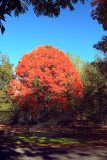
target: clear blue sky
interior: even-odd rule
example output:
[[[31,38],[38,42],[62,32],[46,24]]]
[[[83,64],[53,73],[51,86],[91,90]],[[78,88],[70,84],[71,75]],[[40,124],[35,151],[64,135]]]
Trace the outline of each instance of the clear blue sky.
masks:
[[[7,16],[6,17],[6,23],[3,23],[5,27],[6,30],[3,36],[0,32],[0,51],[8,55],[10,59],[10,62],[14,64],[13,70],[16,65],[17,67],[18,62],[22,56],[26,53],[30,52],[38,46],[45,45],[45,44],[50,45],[52,44],[53,46],[58,48],[66,53],[69,51],[74,54],[80,56],[81,59],[85,61],[89,61],[90,62],[94,60],[95,53],[99,52],[93,48],[93,44],[96,44],[101,38],[105,33],[101,24],[99,25],[97,21],[92,19],[90,12],[93,8],[90,3],[91,1],[89,0],[88,2],[86,1],[85,5],[78,3],[74,5],[75,10],[71,12],[68,8],[66,9],[61,9],[61,12],[58,18],[51,18],[44,16],[36,17],[32,9],[32,7],[30,7],[29,11],[25,14],[20,15],[19,18],[12,16],[13,17]]]

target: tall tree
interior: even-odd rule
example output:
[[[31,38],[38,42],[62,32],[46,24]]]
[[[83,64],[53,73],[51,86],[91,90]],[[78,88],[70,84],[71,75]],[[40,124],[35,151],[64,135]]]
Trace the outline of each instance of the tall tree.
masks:
[[[102,75],[103,73],[103,77],[104,75],[106,82],[107,80],[107,56],[106,54],[104,58],[99,57],[101,56],[97,54],[96,53],[95,60],[95,61],[91,63],[94,65],[98,67],[101,73]]]
[[[74,4],[78,2],[79,0],[0,0],[0,26],[2,34],[4,33],[5,29],[5,28],[2,23],[2,21],[5,21],[5,14],[8,14],[10,17],[12,13],[12,11],[15,11],[15,16],[18,16],[20,12],[21,13],[26,13],[27,9],[28,11],[28,6],[31,4],[33,7],[34,12],[36,15],[37,16],[43,15],[45,16],[54,17],[52,16],[58,17],[59,13],[60,15],[60,10],[61,8],[65,9],[67,6],[71,11],[75,9],[74,8],[72,4]],[[86,0],[80,0],[84,5],[84,2]]]
[[[7,93],[7,90],[9,86],[9,82],[13,79],[15,79],[15,75],[13,73],[13,69],[12,71],[13,63],[12,65],[9,61],[9,59],[8,55],[4,54],[1,53],[0,56],[0,121],[7,123],[11,122],[10,121],[10,118],[15,116],[16,118],[16,114],[9,112],[2,112],[5,111],[11,111],[21,109],[14,103],[13,102],[10,97]]]
[[[8,95],[6,90],[7,90],[9,83],[14,77],[13,70],[12,71],[13,63],[12,65],[9,61],[9,59],[8,55],[4,54],[0,54],[0,104],[1,108],[0,109],[3,110],[8,109],[10,107],[11,109],[12,103]]]
[[[39,108],[39,107],[43,107],[48,108],[49,106],[53,106],[54,107],[56,102],[61,108],[67,107],[67,103],[69,100],[73,100],[73,98],[80,97],[83,95],[83,85],[81,81],[80,80],[79,74],[76,68],[73,63],[71,63],[68,56],[62,51],[52,46],[50,46],[44,45],[46,46],[41,46],[29,53],[24,55],[19,62],[17,67],[15,69],[17,77],[17,79],[11,81],[10,84],[10,88],[8,89],[8,93],[11,97],[15,98],[18,104],[28,109],[33,109],[35,110]],[[68,99],[67,99],[62,96],[65,94]],[[50,99],[52,100],[48,102],[49,98]],[[63,91],[64,93],[63,95],[62,93]]]
[[[92,0],[91,5],[91,6],[95,7],[93,6],[97,6],[95,10],[91,10],[91,15],[94,20],[96,19],[99,23],[100,24],[104,25],[103,26],[103,29],[106,30],[107,30],[107,0]],[[92,47],[96,48],[98,50],[99,50],[105,54],[107,53],[107,36],[105,36],[107,35],[103,36],[101,41],[100,41]]]
[[[84,84],[84,97],[81,99],[79,108],[79,112],[81,116],[86,118],[92,122],[96,124],[97,123],[101,123],[106,118],[107,114],[107,102],[106,100],[107,96],[107,92],[106,79],[102,73],[100,67],[96,61],[95,61],[91,63],[86,63],[83,67],[82,77],[82,81]]]
[[[80,56],[74,55],[76,54],[70,53],[69,50],[67,54],[70,59],[70,60],[76,67],[79,73],[80,73],[82,68],[84,64],[84,61],[80,59]]]
[[[13,64],[11,64],[9,63],[9,59],[8,55],[4,54],[0,54],[0,89],[7,88],[9,83],[13,78],[13,71],[12,70]]]

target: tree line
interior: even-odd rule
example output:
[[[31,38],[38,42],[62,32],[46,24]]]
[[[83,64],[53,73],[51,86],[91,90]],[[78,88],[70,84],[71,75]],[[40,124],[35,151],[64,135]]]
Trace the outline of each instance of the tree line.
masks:
[[[38,52],[35,50],[23,56],[15,69],[16,74],[14,75],[12,67],[14,66],[9,61],[9,57],[5,54],[1,54],[0,65],[0,111],[16,111],[20,110],[22,111],[26,111],[25,114],[29,113],[29,111],[35,111],[32,115],[32,122],[33,124],[37,123],[37,116],[38,118],[38,122],[43,122],[52,121],[52,124],[56,118],[56,124],[62,125],[66,125],[70,123],[78,123],[101,124],[106,124],[107,114],[107,56],[103,60],[100,56],[96,56],[94,62],[83,62],[80,57],[73,54],[68,53],[66,54],[55,47],[46,45],[37,48]],[[16,124],[19,117],[19,113],[10,113],[8,118],[12,119],[8,122]],[[29,114],[25,117],[27,122]]]

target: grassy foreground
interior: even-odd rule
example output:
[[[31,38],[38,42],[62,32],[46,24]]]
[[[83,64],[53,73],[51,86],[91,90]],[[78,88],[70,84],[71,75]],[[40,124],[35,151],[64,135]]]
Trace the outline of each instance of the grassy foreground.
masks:
[[[43,127],[39,128],[35,126],[32,126],[31,129],[28,125],[27,127],[23,126],[17,127],[19,126],[0,126],[0,144],[8,144],[27,145],[36,145],[53,146],[68,147],[75,146],[79,146],[100,147],[107,147],[107,127],[89,127],[81,126],[75,127],[74,133],[73,135],[73,131],[72,127]]]

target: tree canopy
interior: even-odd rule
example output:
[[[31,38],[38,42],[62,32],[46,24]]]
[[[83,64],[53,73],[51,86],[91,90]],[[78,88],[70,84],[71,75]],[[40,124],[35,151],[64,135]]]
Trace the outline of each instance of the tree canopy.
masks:
[[[46,107],[51,106],[55,103],[57,103],[64,108],[67,104],[68,92],[71,96],[70,100],[71,99],[78,97],[78,98],[83,96],[83,84],[80,80],[79,74],[76,68],[72,62],[71,64],[69,57],[62,51],[52,46],[50,46],[44,45],[46,46],[41,46],[36,48],[36,49],[29,53],[24,55],[20,60],[17,67],[16,66],[15,70],[17,77],[16,79],[11,81],[10,83],[10,87],[8,91],[8,94],[12,97],[10,98],[15,98],[16,101],[20,106],[31,109],[36,109],[41,105]],[[66,98],[62,97],[65,95]],[[49,103],[49,99],[51,99],[50,101]],[[61,93],[63,92],[64,94]]]
[[[9,94],[8,96],[6,89],[8,88],[9,82],[14,78],[13,69],[12,71],[13,63],[12,65],[9,61],[9,59],[8,55],[4,54],[0,54],[0,110],[5,110],[5,109],[9,110],[7,109],[12,108],[12,101],[10,99]]]
[[[0,89],[7,88],[8,87],[8,83],[9,83],[12,78],[13,80],[13,71],[12,70],[13,64],[10,64],[9,61],[9,57],[5,54],[0,54]]]
[[[100,23],[98,24],[102,24],[103,25],[103,29],[106,30],[107,30],[107,0],[92,0],[91,5],[91,6],[95,7],[93,6],[97,6],[98,7],[94,10],[91,10],[91,16],[92,16],[95,21],[95,19]],[[107,53],[107,36],[105,36],[107,35],[103,36],[101,41],[100,41],[92,47],[96,48],[98,50],[99,50],[105,54]]]
[[[82,118],[84,117],[85,118],[91,122],[96,124],[101,122],[106,119],[107,113],[107,103],[106,99],[107,95],[107,91],[106,78],[104,74],[107,70],[106,71],[104,67],[106,67],[104,62],[104,66],[101,64],[103,63],[102,61],[100,62],[96,60],[96,61],[89,63],[84,64],[82,71],[81,78],[82,81],[84,85],[84,95],[83,97],[78,104],[78,106],[79,112]]]
[[[54,17],[52,16],[58,17],[59,13],[60,15],[60,9],[63,8],[64,10],[67,6],[71,11],[75,9],[74,8],[72,4],[74,4],[78,2],[79,0],[0,0],[0,26],[2,34],[4,33],[5,29],[5,28],[2,23],[2,21],[5,21],[5,14],[6,14],[10,16],[12,15],[12,11],[14,11],[16,17],[17,16],[21,13],[21,14],[26,13],[27,9],[28,11],[28,6],[31,5],[33,6],[34,13],[35,13],[37,17],[42,15],[45,16]],[[84,2],[86,0],[80,0],[84,5]]]
[[[95,43],[93,47],[97,49],[98,50],[99,50],[104,53],[105,56],[107,53],[107,36],[103,36],[101,41],[99,41],[96,45]]]
[[[2,34],[4,33],[5,29],[5,28],[2,23],[2,21],[5,21],[5,16],[6,14],[10,16],[12,15],[12,11],[14,11],[15,15],[15,16],[19,16],[20,12],[22,14],[26,13],[27,10],[28,12],[28,6],[31,5],[33,6],[34,13],[35,13],[37,17],[41,16],[41,15],[45,16],[54,17],[52,16],[58,17],[60,13],[60,8],[65,9],[67,6],[71,11],[74,10],[73,4],[77,3],[79,0],[0,0],[0,27]],[[96,9],[91,11],[91,16],[94,18],[92,19],[97,19],[98,22],[103,25],[104,30],[107,30],[107,1],[105,0],[92,0],[91,5],[92,6],[98,5]],[[85,0],[80,0],[81,3],[85,4]]]
[[[92,6],[98,5],[97,6],[97,8],[96,9],[91,11],[91,16],[94,18],[92,19],[97,19],[97,21],[100,22],[98,23],[103,25],[103,29],[106,30],[107,30],[107,0],[92,0],[91,5]]]

